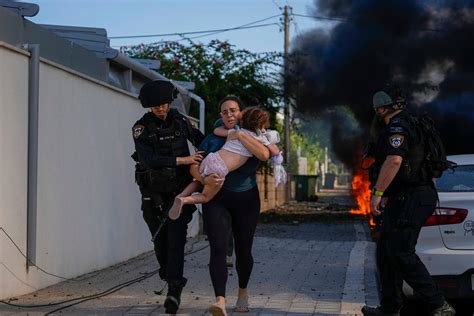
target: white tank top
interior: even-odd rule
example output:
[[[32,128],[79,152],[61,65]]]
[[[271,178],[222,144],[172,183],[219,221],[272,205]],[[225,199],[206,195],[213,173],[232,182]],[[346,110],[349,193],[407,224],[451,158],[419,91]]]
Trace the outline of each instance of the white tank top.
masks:
[[[233,139],[235,140],[227,140],[225,144],[223,145],[222,149],[224,149],[230,152],[238,154],[242,156],[248,157],[252,157],[254,155],[237,139]],[[258,135],[252,131],[241,128],[240,130],[250,135],[267,147],[270,143],[265,135]]]

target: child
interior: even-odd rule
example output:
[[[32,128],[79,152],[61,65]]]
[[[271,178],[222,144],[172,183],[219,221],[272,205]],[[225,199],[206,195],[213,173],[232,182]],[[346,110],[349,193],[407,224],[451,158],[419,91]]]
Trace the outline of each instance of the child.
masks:
[[[287,180],[287,174],[282,164],[283,162],[283,156],[281,152],[276,145],[278,143],[280,142],[280,137],[278,131],[274,130],[265,129],[261,129],[259,133],[265,135],[268,140],[271,144],[275,144],[274,146],[267,146],[270,151],[271,158],[270,160],[273,166],[273,168],[275,187],[277,187],[281,183],[285,184]],[[223,127],[214,128],[214,134],[218,136],[225,137],[233,130],[228,130]]]
[[[225,131],[229,135],[225,144],[219,151],[208,154],[201,163],[199,171],[203,177],[213,174],[216,174],[223,179],[228,173],[237,169],[245,163],[252,154],[237,138],[236,133],[247,133],[269,148],[271,156],[278,155],[279,151],[278,147],[270,143],[265,135],[260,132],[269,125],[268,113],[256,107],[250,107],[242,111],[241,128],[238,127],[234,130]],[[180,215],[182,206],[188,204],[198,204],[207,203],[217,194],[219,190],[205,185],[201,194],[191,195],[199,189],[201,185],[196,180],[185,188],[176,198],[168,214],[170,219],[177,219]]]

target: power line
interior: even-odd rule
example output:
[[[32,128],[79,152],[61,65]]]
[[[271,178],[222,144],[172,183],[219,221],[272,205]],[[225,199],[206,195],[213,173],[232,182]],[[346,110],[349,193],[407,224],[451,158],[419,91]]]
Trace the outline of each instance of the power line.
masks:
[[[65,300],[57,302],[53,302],[45,304],[31,305],[15,304],[8,301],[0,300],[0,303],[11,306],[15,307],[24,308],[34,308],[54,306],[70,303],[69,305],[63,306],[56,309],[45,314],[48,315],[57,312],[89,300],[96,299],[113,293],[123,288],[138,282],[140,282],[151,277],[157,273],[158,273],[159,269],[156,269],[143,275],[128,281],[123,282],[108,289],[99,293],[89,295]],[[203,246],[195,250],[194,245],[199,241],[195,241],[191,246],[190,250],[184,254],[185,257],[203,250],[209,247],[209,245]],[[9,240],[13,243],[19,252],[26,258],[26,257],[6,231],[0,226],[0,230],[4,232],[7,236]],[[78,279],[69,279],[57,276],[46,271],[36,266],[40,270],[49,275],[55,276],[69,281],[81,281]],[[164,286],[159,292],[162,292],[166,286],[166,282]]]
[[[226,30],[222,31],[218,31],[207,34],[191,37],[184,37],[180,39],[176,40],[170,40],[166,41],[166,40],[150,43],[149,45],[154,45],[168,43],[175,42],[179,42],[187,40],[191,40],[208,36],[210,36],[228,31],[229,30]],[[234,28],[230,29],[231,30],[237,30],[249,28],[248,26],[249,26],[256,23],[261,22],[280,16],[281,15],[275,15],[270,17],[259,20],[238,26]],[[279,24],[275,23],[267,23],[269,24],[258,25],[253,27],[266,27],[271,25],[275,25],[279,26]],[[111,47],[132,47],[137,45],[135,44],[131,44],[133,45],[116,45]]]
[[[295,28],[295,32],[298,37],[299,34],[299,30],[298,25],[295,19],[291,19],[291,21]]]
[[[281,16],[283,14],[276,14],[278,15],[274,15],[263,19],[248,23],[238,26],[241,27],[248,26],[250,25],[262,22],[269,20],[273,18]]]
[[[211,33],[188,38],[184,38],[180,40],[193,39],[200,38],[208,36],[210,36],[221,33],[225,32],[227,31],[220,31],[212,33]],[[267,23],[269,24],[264,24],[259,26],[260,27],[264,27],[272,25],[276,25],[279,26],[279,24],[277,23]],[[252,27],[240,27],[237,29],[245,29],[250,28]],[[258,27],[257,26],[253,26],[256,27]]]
[[[306,15],[293,13],[290,15],[301,17],[313,18],[316,19],[325,20],[342,21],[347,21],[347,19],[336,17],[328,17],[320,16]]]
[[[199,31],[181,32],[171,33],[155,34],[139,35],[135,35],[113,36],[107,38],[112,39],[120,39],[139,38],[156,37],[175,36],[179,36],[196,34],[209,33],[220,32],[224,32],[234,30],[253,28],[267,26],[273,24],[267,24],[257,25],[251,26],[251,25],[269,20],[273,18],[281,16],[281,14],[276,15],[272,16],[259,20],[255,21],[235,27],[222,29],[207,30]]]
[[[279,24],[277,23],[266,23],[268,24],[254,25],[256,26],[241,27],[229,29],[228,30],[218,31],[212,33],[191,37],[184,37],[180,39],[176,40],[166,40],[155,42],[153,42],[146,45],[154,45],[167,43],[174,42],[178,42],[200,38],[226,32],[228,31],[254,28],[267,27],[273,25],[279,26]],[[131,47],[139,45],[137,44],[132,44],[128,45],[114,45],[111,47]]]
[[[51,273],[45,270],[38,266],[27,257],[20,248],[15,242],[12,238],[6,231],[3,227],[0,227],[0,231],[2,231],[15,247],[19,252],[31,265],[35,267],[39,270],[46,274],[60,279],[67,280],[77,281],[70,278],[68,278]]]
[[[280,10],[284,9],[279,5],[278,4],[275,0],[272,0],[272,1],[279,10]]]

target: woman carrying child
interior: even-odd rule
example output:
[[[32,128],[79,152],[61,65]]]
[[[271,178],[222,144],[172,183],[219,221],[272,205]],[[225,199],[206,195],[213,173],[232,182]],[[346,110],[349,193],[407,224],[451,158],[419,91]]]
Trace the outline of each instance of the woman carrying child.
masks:
[[[241,129],[238,124],[232,129],[228,130],[223,127],[216,128],[214,133],[218,135],[227,134],[227,140],[220,150],[208,154],[200,165],[199,171],[201,178],[214,174],[218,175],[221,178],[225,178],[227,174],[239,168],[253,155],[240,141],[238,137],[240,133],[245,133],[251,136],[260,142],[269,149],[271,156],[276,156],[280,152],[278,148],[275,144],[271,144],[264,132],[269,123],[268,113],[265,111],[256,107],[250,107],[241,112]],[[200,182],[196,181],[191,183],[177,196],[173,205],[169,211],[168,216],[173,220],[177,219],[181,212],[183,205],[196,204],[203,204],[208,202],[217,194],[220,189],[219,187],[205,185],[201,194],[190,195],[201,188]]]
[[[240,131],[230,136],[237,138],[253,155],[244,162],[242,166],[228,173],[223,184],[222,183],[223,178],[213,174],[206,177],[206,183],[211,183],[218,188],[222,186],[211,200],[203,205],[203,219],[210,246],[210,257],[209,270],[216,298],[216,302],[209,307],[209,312],[213,315],[226,315],[226,287],[228,272],[226,264],[226,260],[228,241],[231,231],[234,237],[236,260],[236,267],[239,285],[237,302],[234,308],[234,312],[249,312],[247,287],[253,267],[252,247],[254,235],[260,211],[260,201],[256,178],[256,173],[261,161],[267,161],[270,157],[270,150],[258,140],[248,133]],[[225,128],[229,130],[234,128],[238,123],[241,117],[242,103],[238,97],[228,96],[219,102],[220,115]],[[204,139],[199,148],[207,154],[220,150],[225,143],[225,139],[212,134]],[[200,183],[204,181],[199,172],[200,165],[191,165],[191,173]],[[215,181],[208,181],[207,177]]]

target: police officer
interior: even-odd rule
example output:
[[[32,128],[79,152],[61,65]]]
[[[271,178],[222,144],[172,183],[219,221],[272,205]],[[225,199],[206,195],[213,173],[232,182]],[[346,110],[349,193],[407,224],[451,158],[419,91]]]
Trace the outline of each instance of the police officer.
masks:
[[[160,267],[159,272],[161,279],[166,280],[168,287],[167,297],[164,304],[166,313],[175,314],[179,308],[181,292],[187,281],[183,276],[184,252],[188,224],[192,218],[192,213],[196,210],[194,205],[185,205],[181,216],[174,221],[167,218],[167,211],[171,206],[177,193],[182,191],[192,180],[189,170],[189,165],[199,163],[202,159],[202,152],[191,155],[189,151],[187,139],[194,145],[200,143],[204,136],[200,131],[192,127],[187,118],[174,109],[170,109],[170,104],[177,96],[178,91],[171,82],[163,80],[157,80],[144,84],[140,91],[139,98],[143,107],[152,109],[135,123],[132,129],[136,152],[132,156],[136,161],[136,179],[142,195],[142,205],[143,217],[154,239],[154,249]]]
[[[375,162],[371,170],[372,194],[370,204],[371,211],[374,216],[382,215],[382,224],[380,236],[377,246],[377,253],[381,285],[381,299],[380,306],[374,307],[364,306],[361,311],[365,316],[399,315],[402,304],[402,281],[406,281],[429,307],[432,315],[441,315],[445,316],[454,315],[455,311],[446,301],[444,297],[432,280],[426,268],[415,252],[418,235],[424,222],[434,212],[437,201],[437,193],[432,180],[423,169],[426,156],[422,138],[419,131],[414,127],[413,118],[405,109],[406,103],[401,91],[396,87],[392,86],[373,94],[373,106],[376,113],[376,118],[383,127],[379,130],[374,152],[375,156]]]

